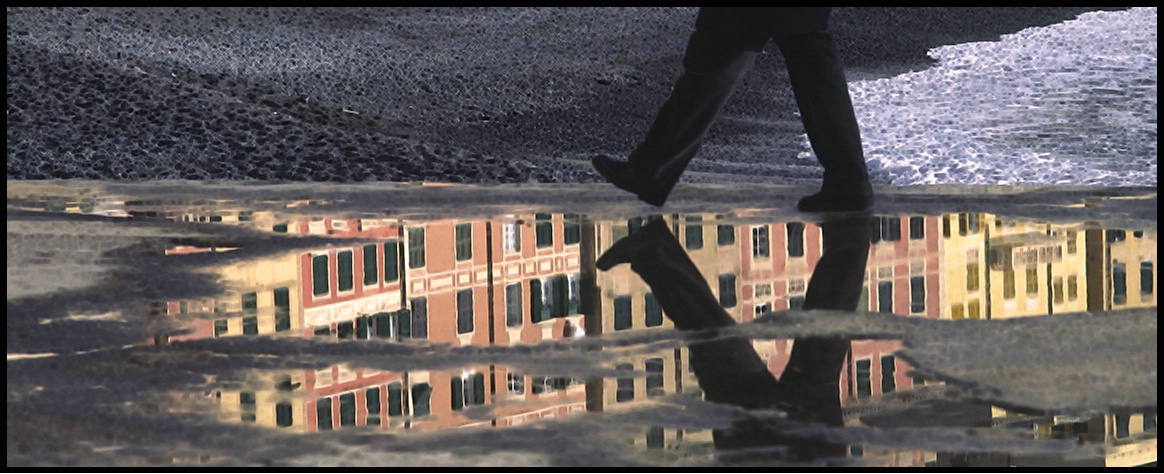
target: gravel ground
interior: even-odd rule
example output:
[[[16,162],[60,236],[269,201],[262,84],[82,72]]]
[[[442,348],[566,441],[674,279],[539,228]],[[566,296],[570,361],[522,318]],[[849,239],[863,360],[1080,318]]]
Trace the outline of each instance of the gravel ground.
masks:
[[[596,182],[587,160],[595,152],[625,154],[639,141],[678,74],[681,55],[697,12],[690,8],[18,8],[7,8],[7,175],[9,180],[53,179],[335,181],[428,181],[477,183]],[[832,27],[852,80],[897,74],[930,66],[929,49],[941,45],[988,40],[1029,27],[1053,24],[1099,8],[838,8],[834,13]],[[686,176],[686,181],[797,183],[818,179],[820,168],[795,157],[802,149],[801,129],[779,54],[764,54],[738,90]]]

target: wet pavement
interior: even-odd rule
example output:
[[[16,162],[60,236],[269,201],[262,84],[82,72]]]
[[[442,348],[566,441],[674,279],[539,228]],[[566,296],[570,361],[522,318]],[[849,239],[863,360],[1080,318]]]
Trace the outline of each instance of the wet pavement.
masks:
[[[762,465],[903,466],[1137,466],[1156,462],[1157,344],[1157,212],[1154,188],[939,186],[880,189],[873,214],[801,214],[794,202],[811,189],[796,185],[680,185],[665,208],[649,207],[602,184],[520,185],[141,183],[9,181],[7,221],[8,466],[266,465],[287,466],[518,466],[729,467]]]

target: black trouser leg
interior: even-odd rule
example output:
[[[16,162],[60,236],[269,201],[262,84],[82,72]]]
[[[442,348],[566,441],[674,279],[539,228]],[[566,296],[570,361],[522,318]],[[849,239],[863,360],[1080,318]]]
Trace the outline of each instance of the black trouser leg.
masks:
[[[859,127],[853,109],[842,64],[834,41],[826,30],[802,35],[778,36],[773,38],[785,59],[790,80],[804,126],[812,147],[825,172],[822,188],[827,191],[839,191],[843,194],[872,195],[863,152]]]
[[[869,237],[871,215],[859,214],[834,218],[822,223],[823,253],[815,268],[808,284],[803,309],[808,310],[820,309],[856,311],[862,294],[870,244]],[[812,420],[835,426],[843,423],[839,397],[839,379],[845,358],[851,347],[851,340],[839,338],[802,338],[795,341],[789,362],[780,378],[780,387],[792,410],[800,409],[804,412],[790,414],[795,419]]]
[[[643,250],[631,260],[631,268],[647,283],[666,316],[681,330],[711,330],[737,324],[721,306],[699,270],[690,259],[681,245],[663,225],[662,220],[651,224],[657,227],[644,235],[633,235],[627,238],[650,238],[650,242],[642,246]],[[747,338],[731,337],[689,343],[690,362],[708,401],[734,404],[751,409],[771,407],[777,399],[776,380],[768,370],[766,362],[760,359]]]
[[[644,140],[629,157],[630,163],[638,175],[649,177],[660,184],[673,185],[679,178],[699,149],[707,132],[734,90],[740,78],[753,66],[757,52],[748,49],[741,41],[697,30],[690,38],[683,61],[684,71],[674,86],[669,97],[658,113]]]

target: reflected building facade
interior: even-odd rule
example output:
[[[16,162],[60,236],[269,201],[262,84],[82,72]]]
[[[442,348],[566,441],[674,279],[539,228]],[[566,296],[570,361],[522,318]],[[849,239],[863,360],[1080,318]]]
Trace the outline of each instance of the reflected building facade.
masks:
[[[791,222],[759,223],[747,215],[675,214],[597,221],[570,214],[517,214],[488,219],[413,220],[308,218],[282,222],[269,213],[232,213],[172,216],[177,221],[248,225],[287,234],[332,236],[343,240],[326,247],[232,263],[219,269],[229,293],[215,300],[166,302],[164,313],[193,323],[189,332],[155,339],[152,343],[240,335],[285,335],[338,340],[426,341],[454,346],[528,345],[589,335],[614,335],[636,331],[673,328],[647,285],[625,265],[600,273],[593,266],[597,256],[653,219],[664,219],[725,310],[736,322],[748,322],[768,312],[801,308],[809,279],[822,253],[821,229],[813,223]],[[876,217],[860,309],[934,319],[1000,319],[1083,311],[1155,306],[1155,231],[1087,230],[1077,226],[1004,222],[992,215],[971,213],[931,216]],[[450,370],[386,371],[339,366],[270,375],[266,390],[217,390],[203,395],[217,404],[222,419],[308,432],[356,426],[419,430],[469,426],[508,426],[585,411],[616,411],[667,393],[700,396],[686,347],[635,354],[611,363],[621,376],[580,380],[565,374],[528,374],[526,370],[495,364],[477,364]],[[911,376],[912,367],[895,357],[899,341],[854,340],[839,381],[846,424],[859,424],[861,416],[927,396],[926,381]],[[1155,453],[1155,414],[1112,414],[1087,420],[1039,419],[994,409],[996,426],[1024,420],[1038,436],[1104,440],[1133,464]],[[993,457],[854,448],[851,453],[883,466],[950,465],[998,461]],[[711,442],[704,433],[654,426],[628,436],[628,442],[654,449]],[[792,340],[758,340],[751,344],[777,377],[788,363]],[[174,246],[170,254],[230,250]],[[477,407],[489,407],[486,416],[467,413]]]

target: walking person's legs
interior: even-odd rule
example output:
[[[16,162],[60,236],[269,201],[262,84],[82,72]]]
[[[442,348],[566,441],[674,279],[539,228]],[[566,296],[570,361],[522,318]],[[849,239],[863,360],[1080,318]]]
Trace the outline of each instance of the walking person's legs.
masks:
[[[859,128],[853,109],[842,64],[835,44],[830,34],[824,30],[813,33],[773,37],[785,59],[791,84],[810,143],[825,172],[821,191],[801,200],[799,204],[800,210],[809,212],[863,210],[872,206],[873,194],[863,153]]]
[[[740,78],[752,67],[757,53],[744,39],[725,36],[720,33],[697,30],[690,38],[683,61],[684,72],[673,87],[671,94],[659,111],[644,140],[629,156],[629,161],[622,161],[606,155],[598,155],[592,159],[593,166],[611,183],[638,196],[641,200],[656,206],[661,206],[700,147],[706,134],[735,88]]]

